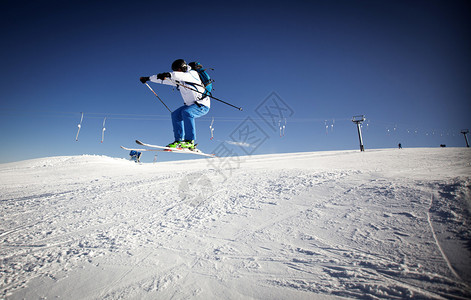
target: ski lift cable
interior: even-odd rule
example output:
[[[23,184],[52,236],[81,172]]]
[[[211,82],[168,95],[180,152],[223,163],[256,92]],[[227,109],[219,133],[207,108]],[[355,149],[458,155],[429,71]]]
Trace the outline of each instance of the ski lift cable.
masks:
[[[82,111],[80,114],[80,121],[77,127],[76,141],[78,141],[85,116],[89,119],[103,119],[124,120],[149,121],[169,121],[170,115],[154,114],[141,114],[98,112],[92,112]],[[385,120],[368,118],[363,125],[368,129],[381,128],[385,130],[389,129],[392,132],[401,132],[419,134],[424,134],[433,131],[429,128],[419,128],[409,122],[389,122]],[[46,116],[76,118],[78,112],[66,111],[51,111],[26,109],[24,110],[0,110],[1,115],[5,114],[19,116],[17,115],[34,114],[40,112],[42,117]],[[346,122],[350,122],[352,118],[289,118],[291,123],[323,123],[326,133],[333,131],[334,126]],[[210,124],[214,131],[214,122],[243,122],[247,117],[222,117],[215,116],[213,117],[201,117],[202,121],[207,120]],[[442,134],[454,134],[447,132],[452,132],[456,129],[446,128],[439,129],[435,128],[434,130]],[[250,116],[254,122],[265,122],[266,118]],[[281,135],[283,135],[283,128],[281,128]]]

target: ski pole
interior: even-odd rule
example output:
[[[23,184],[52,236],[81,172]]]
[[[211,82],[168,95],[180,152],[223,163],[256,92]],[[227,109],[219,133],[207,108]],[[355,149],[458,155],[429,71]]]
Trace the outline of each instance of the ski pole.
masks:
[[[243,109],[242,107],[238,107],[222,100],[215,97],[211,95],[206,95],[211,98],[227,105],[235,108],[239,110],[240,111],[244,110]],[[198,91],[196,92],[199,92],[200,94],[204,94]]]
[[[154,94],[167,109],[171,114],[172,112],[169,108],[156,93],[148,84],[149,83],[145,83],[145,84]]]
[[[223,103],[227,105],[235,108],[240,111],[244,110],[240,107],[238,107],[223,100],[217,98],[211,95],[206,95],[209,97],[213,99]],[[202,95],[205,94],[195,89],[193,89],[190,87],[172,80],[176,85],[186,88],[193,91],[197,92]]]

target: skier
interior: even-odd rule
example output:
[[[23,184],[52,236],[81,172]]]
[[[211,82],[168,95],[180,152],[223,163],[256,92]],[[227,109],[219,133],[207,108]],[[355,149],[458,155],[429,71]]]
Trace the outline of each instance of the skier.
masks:
[[[174,136],[174,142],[167,145],[167,147],[174,148],[183,148],[191,150],[195,150],[195,144],[196,132],[194,119],[205,115],[209,112],[210,106],[210,98],[207,96],[201,96],[205,93],[205,88],[197,72],[190,67],[183,59],[178,59],[173,62],[171,67],[173,72],[160,73],[149,77],[140,77],[141,83],[146,83],[147,81],[174,86],[179,90],[184,101],[184,105],[171,113]]]

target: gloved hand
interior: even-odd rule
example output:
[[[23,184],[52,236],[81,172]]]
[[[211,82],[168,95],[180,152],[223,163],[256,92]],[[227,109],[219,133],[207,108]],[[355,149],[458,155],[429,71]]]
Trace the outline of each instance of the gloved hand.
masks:
[[[169,78],[171,77],[170,73],[166,72],[167,73],[161,73],[157,74],[157,78],[161,80],[164,80],[165,78]]]
[[[149,81],[150,77],[140,77],[140,81],[144,84],[148,81]]]

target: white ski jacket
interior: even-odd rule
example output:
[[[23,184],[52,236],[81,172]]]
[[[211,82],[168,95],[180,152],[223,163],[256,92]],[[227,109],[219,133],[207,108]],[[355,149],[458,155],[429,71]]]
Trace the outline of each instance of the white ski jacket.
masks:
[[[195,104],[196,102],[209,108],[210,106],[210,98],[206,97],[202,99],[202,95],[205,91],[205,88],[201,81],[197,72],[193,70],[188,66],[189,71],[185,72],[170,72],[171,76],[170,78],[165,78],[165,80],[161,80],[157,78],[157,75],[153,75],[150,77],[150,81],[156,83],[164,84],[173,86],[177,86],[176,82],[189,88],[179,86],[178,88],[184,101],[185,105],[189,106]],[[194,91],[195,88],[199,92]]]

